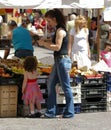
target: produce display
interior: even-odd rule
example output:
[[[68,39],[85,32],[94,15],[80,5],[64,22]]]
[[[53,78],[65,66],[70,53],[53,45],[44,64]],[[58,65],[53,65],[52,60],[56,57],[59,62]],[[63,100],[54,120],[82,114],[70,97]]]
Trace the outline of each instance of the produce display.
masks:
[[[24,73],[23,64],[23,58],[22,60],[20,59],[21,60],[17,59],[9,59],[3,60],[5,59],[0,59],[0,67],[1,65],[0,72],[0,76],[9,77],[10,77],[10,74],[7,74],[4,69],[5,68],[11,71],[16,74],[22,74]],[[92,78],[90,77],[94,78],[98,77],[102,77],[103,75],[92,69],[89,69],[88,71],[87,67],[83,67],[79,69],[76,68],[78,67],[72,67],[71,71],[70,72],[70,76],[73,77],[79,74],[80,75],[82,75],[88,78]],[[52,69],[52,65],[44,64],[40,62],[39,61],[37,68],[37,72],[38,70],[39,75],[49,75],[51,73]]]
[[[104,75],[99,73],[98,72],[92,69],[86,70],[88,69],[84,67],[80,69],[75,68],[77,67],[72,67],[71,72],[70,70],[70,75],[73,76],[80,74],[88,78],[92,78],[101,77]]]
[[[23,74],[24,71],[22,63],[24,63],[20,61],[22,60],[14,59],[8,59],[4,60],[6,59],[1,59],[0,61],[0,65],[6,69],[7,69],[15,73],[19,74]]]
[[[0,67],[0,76],[3,77],[11,77],[11,75],[5,71],[6,70],[2,67]]]
[[[4,69],[7,69],[11,71],[16,74],[23,74],[24,73],[23,62],[23,58],[22,60],[14,59],[5,59],[7,60],[3,59],[0,59],[0,67],[1,65],[0,73],[1,71],[0,76],[2,75],[2,71],[4,76]],[[50,74],[51,70],[52,70],[52,66],[47,64],[43,64],[40,62],[39,61],[37,68],[37,72],[38,70],[39,75],[46,74]]]

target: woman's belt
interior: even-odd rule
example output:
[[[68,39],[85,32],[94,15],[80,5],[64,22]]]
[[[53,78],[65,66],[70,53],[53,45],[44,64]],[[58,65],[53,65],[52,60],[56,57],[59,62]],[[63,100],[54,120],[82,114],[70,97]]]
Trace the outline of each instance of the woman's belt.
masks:
[[[59,56],[54,56],[54,58],[67,58],[69,56],[67,55],[57,55]]]
[[[23,49],[19,49],[17,50],[15,51],[17,52],[21,52],[19,51],[23,52],[21,51],[26,52],[34,52],[31,50]]]

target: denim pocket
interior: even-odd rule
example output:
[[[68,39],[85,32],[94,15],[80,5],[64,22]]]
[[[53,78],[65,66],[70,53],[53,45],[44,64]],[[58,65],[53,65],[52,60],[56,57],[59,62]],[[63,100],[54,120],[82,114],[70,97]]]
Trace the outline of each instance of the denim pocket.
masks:
[[[68,72],[69,71],[70,71],[72,63],[70,58],[68,57],[66,58],[64,58],[64,65]]]

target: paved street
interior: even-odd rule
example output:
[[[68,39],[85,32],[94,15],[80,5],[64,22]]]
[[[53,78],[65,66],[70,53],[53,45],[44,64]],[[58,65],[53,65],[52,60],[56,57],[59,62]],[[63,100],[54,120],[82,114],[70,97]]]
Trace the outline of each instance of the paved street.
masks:
[[[111,130],[111,112],[98,112],[98,113],[76,114],[74,118],[70,119],[38,119],[20,118],[0,118],[0,130]],[[43,62],[47,62],[51,63],[52,62],[53,64],[52,51],[47,50],[42,48],[35,47],[35,51],[34,54],[36,55],[38,59],[42,59]],[[0,51],[0,56],[3,57],[3,51]],[[11,53],[15,51],[12,48]],[[43,58],[48,56],[50,56],[49,58],[45,58],[45,59]],[[9,56],[9,58],[13,56],[13,54]]]
[[[111,130],[111,113],[109,112],[105,112],[103,113],[95,113],[81,114],[77,114],[76,113],[75,118],[71,119],[37,119],[19,118],[1,118],[0,121],[0,130]]]

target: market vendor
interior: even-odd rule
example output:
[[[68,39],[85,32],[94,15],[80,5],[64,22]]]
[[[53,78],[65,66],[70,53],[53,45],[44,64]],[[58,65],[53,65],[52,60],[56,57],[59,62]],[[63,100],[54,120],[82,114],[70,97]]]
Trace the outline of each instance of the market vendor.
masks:
[[[100,56],[102,60],[106,61],[105,62],[108,66],[109,67],[111,68],[111,42],[108,40],[109,41],[105,41],[105,49],[102,51],[101,52]]]
[[[9,30],[11,31],[10,35],[10,39],[12,39],[12,43],[15,50],[15,56],[19,58],[24,58],[28,56],[33,56],[33,51],[32,38],[30,32],[26,29],[27,25],[27,21],[22,20],[24,21],[22,21],[22,25],[17,27],[17,23],[13,20],[10,20],[8,23]],[[6,50],[5,49],[4,58],[5,60],[8,56],[10,51],[10,49]]]

